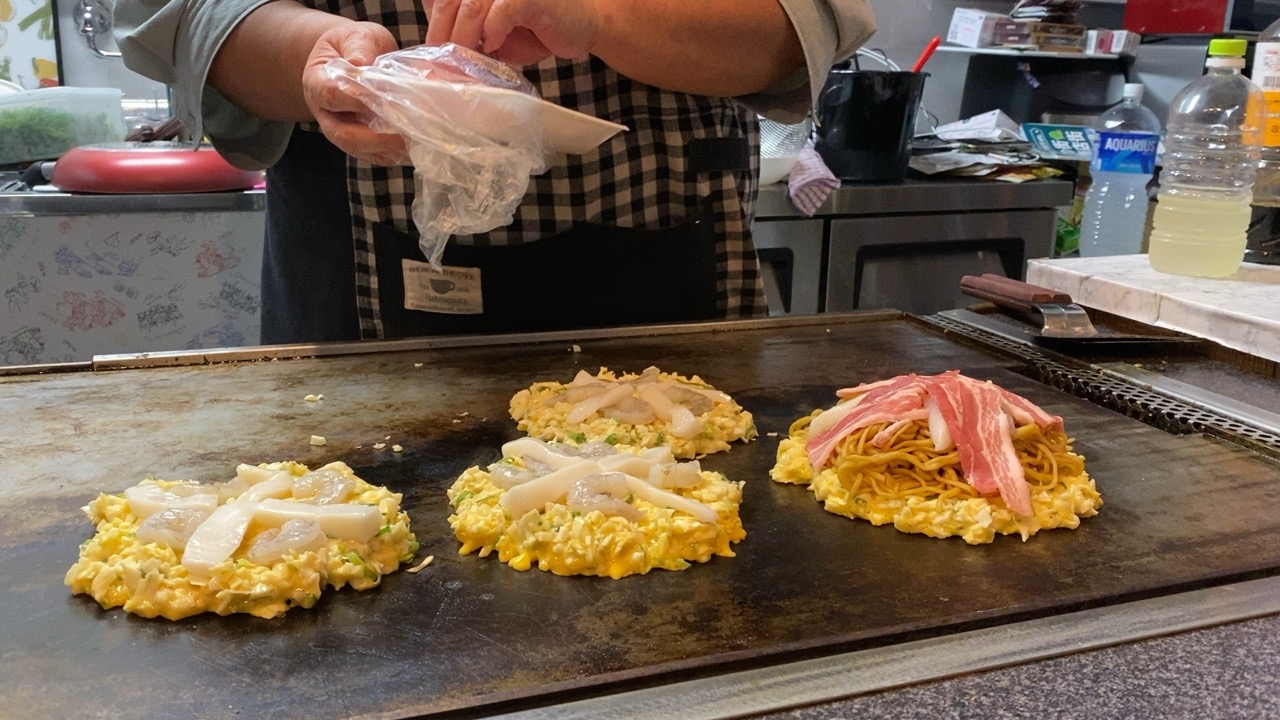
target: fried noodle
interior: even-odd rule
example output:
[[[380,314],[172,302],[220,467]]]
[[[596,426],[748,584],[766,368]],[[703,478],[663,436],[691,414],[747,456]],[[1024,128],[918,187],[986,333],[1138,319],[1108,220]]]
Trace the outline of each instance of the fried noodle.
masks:
[[[961,500],[984,497],[993,502],[999,501],[998,495],[983,496],[964,480],[958,453],[952,448],[948,453],[934,450],[927,420],[915,420],[904,424],[884,447],[876,447],[871,440],[889,424],[875,424],[854,432],[839,441],[829,463],[850,496],[872,491],[879,498],[901,500],[911,497]],[[1018,426],[1013,435],[1013,444],[1032,491],[1052,489],[1064,479],[1081,476],[1084,472],[1084,459],[1071,451],[1071,439],[1059,430],[1046,431],[1033,423]],[[793,422],[789,434],[793,437],[805,437],[816,413]]]

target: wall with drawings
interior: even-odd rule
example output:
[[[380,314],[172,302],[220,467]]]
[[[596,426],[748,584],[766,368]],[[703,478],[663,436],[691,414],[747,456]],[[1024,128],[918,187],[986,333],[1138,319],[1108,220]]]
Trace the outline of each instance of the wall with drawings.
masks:
[[[0,0],[0,79],[11,82],[27,90],[60,85],[55,25],[56,20],[53,0]],[[74,4],[74,0],[65,1]]]
[[[100,354],[227,347],[259,344],[260,272],[264,220],[262,212],[226,212],[25,217],[0,217],[0,366],[88,360]]]

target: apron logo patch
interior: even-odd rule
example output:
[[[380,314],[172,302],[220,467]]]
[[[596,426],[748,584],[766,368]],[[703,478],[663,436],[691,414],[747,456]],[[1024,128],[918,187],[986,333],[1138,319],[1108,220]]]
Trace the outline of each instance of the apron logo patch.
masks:
[[[483,300],[481,288],[481,272],[479,268],[445,267],[440,271],[433,269],[429,264],[408,259],[402,259],[402,267],[404,286],[404,308],[409,310],[447,314],[483,314]]]

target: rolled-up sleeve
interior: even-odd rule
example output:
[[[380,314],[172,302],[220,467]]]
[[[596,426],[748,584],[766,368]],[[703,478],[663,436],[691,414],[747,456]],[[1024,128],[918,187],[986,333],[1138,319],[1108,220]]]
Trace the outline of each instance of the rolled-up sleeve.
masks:
[[[295,123],[264,120],[245,113],[207,84],[208,73],[214,57],[231,31],[249,14],[270,0],[117,0],[114,7],[113,23],[115,38],[126,66],[142,75],[171,86],[173,113],[195,137],[208,136],[213,145],[231,164],[248,169],[260,169],[271,166],[283,153]]]
[[[764,91],[735,98],[740,102],[772,120],[785,123],[798,123],[815,104],[831,66],[849,57],[870,38],[876,28],[874,15],[867,0],[778,0],[786,13],[799,39],[805,58],[805,66]]]

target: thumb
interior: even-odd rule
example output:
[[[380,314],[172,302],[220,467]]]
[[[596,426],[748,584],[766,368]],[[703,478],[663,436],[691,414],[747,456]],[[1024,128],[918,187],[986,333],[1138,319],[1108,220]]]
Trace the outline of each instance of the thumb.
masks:
[[[353,65],[364,66],[372,64],[376,58],[383,54],[397,50],[398,45],[393,35],[384,27],[375,23],[361,22],[351,27],[341,37],[335,38],[334,47],[341,56]]]

